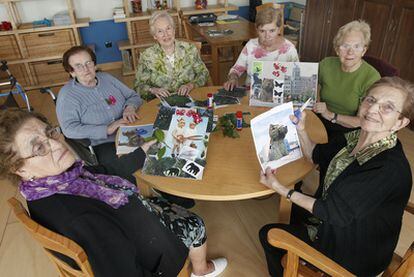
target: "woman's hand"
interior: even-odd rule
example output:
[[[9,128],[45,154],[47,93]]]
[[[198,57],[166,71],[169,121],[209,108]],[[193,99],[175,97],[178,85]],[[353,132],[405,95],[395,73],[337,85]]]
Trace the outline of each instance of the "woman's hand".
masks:
[[[128,121],[122,118],[118,120],[113,122],[109,125],[108,124],[107,130],[107,134],[110,135],[111,135],[116,132],[119,127],[122,126],[126,125],[128,122]]]
[[[185,96],[189,94],[194,87],[195,86],[191,83],[187,83],[189,84],[182,85],[177,91],[178,95],[183,95]]]
[[[229,77],[228,81],[224,83],[223,87],[228,91],[232,91],[235,88],[239,86],[238,81],[238,76],[234,74],[231,74]]]
[[[318,102],[314,104],[313,110],[316,114],[317,113],[321,114],[324,118],[330,121],[334,117],[334,113],[328,110],[327,106],[325,102]]]
[[[166,97],[170,96],[170,95],[169,91],[163,88],[151,88],[149,91],[153,94],[158,98]]]
[[[297,117],[296,115],[296,111],[295,111],[295,115],[291,115],[289,116],[291,121],[296,125],[296,129],[299,131],[301,131],[305,130],[305,124],[306,116],[306,112],[300,112],[298,109],[297,112],[299,113]]]
[[[123,119],[131,123],[135,122],[139,117],[134,106],[127,106],[124,110],[123,115]]]
[[[158,141],[155,139],[144,143],[141,147],[142,150],[146,153],[147,153],[148,149]]]
[[[287,192],[284,192],[288,189],[279,183],[279,182],[274,175],[275,170],[273,170],[269,167],[267,167],[265,171],[260,173],[260,182],[267,187],[274,190],[279,194],[284,196]]]

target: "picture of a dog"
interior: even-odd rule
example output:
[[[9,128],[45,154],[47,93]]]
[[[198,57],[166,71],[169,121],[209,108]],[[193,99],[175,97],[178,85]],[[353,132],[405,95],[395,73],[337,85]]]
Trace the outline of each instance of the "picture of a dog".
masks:
[[[269,135],[270,139],[269,148],[268,161],[272,161],[277,160],[283,157],[284,156],[288,155],[288,150],[284,141],[285,138],[288,131],[287,126],[278,124],[272,125],[274,124],[270,124],[269,127]]]
[[[274,83],[273,79],[268,79],[264,78],[262,84],[260,92],[258,97],[260,101],[265,102],[273,102],[273,97]]]
[[[128,138],[128,141],[126,142],[119,143],[119,146],[139,147],[143,144],[144,144],[145,141],[143,137],[137,134],[135,130],[132,130],[128,131],[122,132],[122,135]]]

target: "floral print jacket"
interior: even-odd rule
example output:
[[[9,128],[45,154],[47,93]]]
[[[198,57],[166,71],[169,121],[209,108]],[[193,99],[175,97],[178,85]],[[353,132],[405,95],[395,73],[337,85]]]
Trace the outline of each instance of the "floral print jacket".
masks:
[[[166,88],[170,93],[174,93],[183,85],[189,83],[193,83],[195,87],[204,86],[209,78],[209,73],[199,54],[198,49],[191,43],[175,40],[174,65],[171,65],[164,51],[158,43],[150,47],[141,53],[136,75],[134,86],[135,91],[139,93],[143,99],[148,101],[156,97],[148,90],[151,88]]]
[[[262,48],[259,43],[257,38],[250,40],[244,47],[235,64],[230,70],[229,74],[235,73],[239,77],[245,72],[247,73],[246,82],[247,87],[250,83],[251,79],[251,71],[250,67],[251,63],[255,60],[269,61],[290,62],[298,62],[299,58],[295,47],[290,41],[286,39],[282,46],[274,51],[270,52]]]

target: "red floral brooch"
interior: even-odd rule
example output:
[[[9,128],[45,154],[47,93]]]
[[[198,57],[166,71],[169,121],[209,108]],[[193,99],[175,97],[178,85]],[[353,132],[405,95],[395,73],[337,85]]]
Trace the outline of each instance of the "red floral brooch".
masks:
[[[108,105],[115,105],[116,103],[116,98],[112,95],[108,95],[110,96],[106,99],[104,100],[106,101]]]

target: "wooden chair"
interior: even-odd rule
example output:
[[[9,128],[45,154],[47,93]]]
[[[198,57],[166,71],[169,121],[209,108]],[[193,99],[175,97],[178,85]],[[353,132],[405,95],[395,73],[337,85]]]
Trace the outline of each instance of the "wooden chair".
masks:
[[[198,40],[198,38],[194,38],[193,34],[190,28],[188,18],[185,17],[182,10],[179,11],[179,16],[181,21],[183,32],[184,32],[184,36],[187,40],[200,42],[200,49],[199,47],[201,57],[203,61],[207,66],[211,64],[212,62],[211,51],[211,47],[207,44],[203,44],[201,40]]]
[[[282,265],[285,267],[284,276],[326,276],[326,274],[333,276],[354,276],[354,275],[332,260],[296,237],[285,231],[280,229],[271,229],[268,234],[268,240],[270,244],[278,248],[287,250],[287,253],[282,260]],[[385,277],[393,276],[398,277],[412,276],[414,273],[414,241],[406,252],[403,258],[394,253],[391,263],[381,276]],[[409,203],[405,210],[410,213],[414,214],[414,205]]]
[[[56,267],[61,277],[62,276],[73,276],[92,277],[94,276],[86,254],[82,248],[75,242],[42,226],[31,219],[26,210],[23,206],[15,197],[8,199],[8,203],[18,220],[22,223],[25,228],[36,241],[39,242],[52,262]],[[79,270],[72,267],[51,253],[56,252],[64,255],[75,261],[79,268]]]
[[[272,8],[276,10],[281,14],[282,20],[282,24],[281,26],[279,35],[282,36],[284,35],[284,5],[282,4],[270,3],[266,3],[256,7],[256,11],[258,14],[258,12],[268,8]]]
[[[65,277],[70,277],[74,276],[79,277],[92,277],[94,276],[86,254],[82,248],[75,242],[42,226],[31,219],[28,213],[21,203],[14,196],[8,200],[8,203],[16,217],[30,234],[42,247],[45,250],[46,254],[58,270],[60,276]],[[80,270],[75,269],[51,253],[57,252],[70,258],[76,262]],[[188,258],[186,262],[177,277],[189,277],[191,272],[190,262]]]

